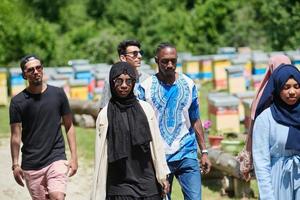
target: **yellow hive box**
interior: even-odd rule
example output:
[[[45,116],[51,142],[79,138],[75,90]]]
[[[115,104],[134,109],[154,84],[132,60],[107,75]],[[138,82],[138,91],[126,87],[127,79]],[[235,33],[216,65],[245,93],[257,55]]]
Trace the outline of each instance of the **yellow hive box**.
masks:
[[[229,93],[237,93],[246,91],[246,85],[245,78],[243,77],[233,77],[228,79],[228,87]]]
[[[187,58],[184,58],[182,61],[182,72],[184,73],[192,79],[199,79],[200,61],[201,57],[199,56],[191,56]]]
[[[88,100],[88,87],[86,86],[71,86],[70,89],[70,98],[73,99],[84,100]]]
[[[225,68],[230,66],[231,65],[223,66],[223,64],[220,66],[215,66],[213,67],[213,71],[214,79],[217,80],[223,79],[227,79],[227,76]]]
[[[186,73],[199,73],[199,61],[185,61],[184,63],[184,67],[183,72]]]
[[[88,84],[89,84],[87,79],[71,79],[70,81],[69,79],[70,91],[69,89],[70,98],[73,99],[84,100],[88,100],[89,96],[88,95],[89,93],[88,88]]]
[[[0,105],[4,105],[4,106],[8,104],[8,90],[7,86],[0,86]]]
[[[212,95],[214,96],[210,96],[209,103],[210,101],[209,112],[208,110],[210,118],[212,121],[212,129],[215,131],[222,133],[228,133],[230,132],[239,133],[240,129],[239,122],[240,124],[239,117],[238,107],[239,103],[239,99],[231,95],[225,96],[227,95],[221,96],[223,95]]]
[[[228,57],[229,56],[215,55],[213,59],[213,78],[215,86],[215,89],[219,90],[226,89],[227,89],[227,74],[225,68],[231,66],[231,62]],[[225,83],[222,82],[226,81],[225,82]]]
[[[200,71],[203,72],[207,72],[211,73],[212,71],[212,61],[210,60],[203,60],[202,62],[201,60],[200,67]]]
[[[1,72],[0,70],[0,86],[7,86],[7,76],[6,72]]]
[[[219,98],[225,98],[229,96],[231,96],[226,92],[210,92],[207,96],[207,102],[208,102],[207,104],[208,108],[207,106],[208,112],[208,118],[211,119],[210,116],[211,113],[208,111],[213,111],[215,103],[214,104],[214,99]]]
[[[249,61],[247,63],[246,62],[244,67],[247,73],[251,74],[252,72],[252,63],[253,62]]]
[[[222,115],[218,114],[216,115],[212,114],[211,116],[212,124],[212,130],[217,131],[217,133],[239,133],[240,131],[239,115],[237,111],[236,113]]]
[[[246,81],[244,77],[244,67],[241,65],[234,65],[226,68],[227,76],[227,86],[229,93],[235,93],[244,92],[246,89]]]

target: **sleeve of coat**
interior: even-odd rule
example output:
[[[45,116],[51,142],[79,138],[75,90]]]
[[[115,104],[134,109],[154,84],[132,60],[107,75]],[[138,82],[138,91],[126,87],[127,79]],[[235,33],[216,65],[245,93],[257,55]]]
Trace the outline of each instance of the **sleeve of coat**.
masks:
[[[107,168],[108,170],[107,161],[107,145],[106,134],[108,125],[107,118],[107,106],[102,109],[97,118],[96,125],[95,147],[95,153],[93,182],[91,196],[91,200],[105,200],[106,196],[106,186]]]

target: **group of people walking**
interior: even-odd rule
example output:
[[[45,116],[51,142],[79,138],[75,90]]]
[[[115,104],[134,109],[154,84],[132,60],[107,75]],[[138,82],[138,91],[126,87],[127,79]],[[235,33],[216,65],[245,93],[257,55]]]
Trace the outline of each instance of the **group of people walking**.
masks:
[[[155,58],[159,70],[157,74],[150,76],[143,75],[138,70],[141,64],[142,52],[138,41],[127,40],[120,43],[118,50],[120,61],[112,66],[104,92],[112,98],[102,98],[101,109],[96,124],[95,173],[92,195],[92,199],[159,199],[166,198],[170,199],[171,187],[174,176],[179,180],[185,199],[201,199],[201,176],[197,153],[198,145],[201,151],[201,163],[204,173],[209,172],[211,165],[207,157],[207,151],[203,135],[202,124],[200,120],[197,90],[192,80],[185,75],[176,73],[177,53],[176,49],[172,44],[162,43],[157,47]],[[107,177],[104,182],[103,177]]]
[[[154,59],[158,66],[158,72],[151,76],[139,71],[143,54],[140,43],[135,40],[124,40],[118,46],[119,62],[112,65],[99,106],[100,110],[96,123],[95,152],[95,164],[91,196],[91,200],[148,200],[171,199],[172,183],[175,175],[180,185],[185,200],[201,200],[201,173],[208,173],[211,167],[205,143],[199,109],[198,92],[193,80],[185,75],[176,72],[177,56],[176,47],[168,43],[162,43],[157,46]],[[16,182],[24,187],[23,179],[33,199],[65,199],[67,178],[76,173],[78,167],[77,160],[76,140],[70,107],[64,90],[42,83],[43,69],[42,61],[34,55],[28,55],[21,60],[21,67],[24,78],[28,80],[28,87],[11,99],[10,110],[12,169]],[[245,150],[239,156],[241,172],[246,180],[251,179],[250,173],[254,166],[261,199],[300,199],[300,154],[300,109],[299,105],[300,91],[300,74],[298,69],[292,65],[287,57],[280,55],[273,59],[252,105],[252,120]],[[64,125],[72,158],[66,163],[65,147],[60,124]],[[22,161],[20,166],[19,155],[22,140]]]

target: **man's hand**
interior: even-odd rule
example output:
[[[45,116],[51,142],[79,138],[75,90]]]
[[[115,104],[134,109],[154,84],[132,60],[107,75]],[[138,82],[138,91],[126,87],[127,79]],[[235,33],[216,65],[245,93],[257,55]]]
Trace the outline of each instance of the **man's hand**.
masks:
[[[207,154],[202,154],[201,157],[201,169],[203,174],[205,174],[209,173],[211,168],[211,164],[208,158]]]
[[[23,178],[24,180],[24,175],[22,170],[20,166],[16,166],[13,171],[14,178],[17,183],[21,186],[24,187]]]
[[[76,174],[78,169],[78,164],[77,160],[78,159],[74,160],[71,159],[67,165],[68,165],[68,176],[70,177]]]

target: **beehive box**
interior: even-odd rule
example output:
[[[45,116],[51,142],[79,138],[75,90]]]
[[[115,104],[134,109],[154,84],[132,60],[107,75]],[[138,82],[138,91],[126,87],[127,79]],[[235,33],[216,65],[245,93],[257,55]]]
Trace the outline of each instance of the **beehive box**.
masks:
[[[220,133],[239,133],[240,130],[238,106],[239,104],[239,99],[231,95],[225,95],[223,96],[214,96],[210,97],[209,101],[210,103],[209,111],[209,115],[212,122],[212,130],[217,132]]]
[[[83,79],[84,80],[76,79],[72,79],[74,80],[70,80],[70,98],[73,99],[83,100],[87,100],[89,99],[88,86],[88,81]]]
[[[205,81],[208,80],[212,80],[213,76],[212,69],[213,68],[212,65],[212,60],[211,56],[203,56],[200,61],[199,65],[200,69],[200,79]]]
[[[10,87],[10,95],[13,96],[14,96],[26,88],[26,82],[24,78],[23,80],[22,73],[22,72],[20,68],[10,68],[9,71],[10,79],[9,77]]]
[[[213,78],[214,88],[217,90],[227,89],[227,74],[225,68],[231,66],[231,62],[228,56],[224,55],[216,55],[214,56],[213,57]]]
[[[259,74],[264,74],[268,65],[268,62],[269,58],[267,54],[265,53],[259,52],[257,53],[253,53],[252,57],[253,69],[252,74],[258,75]]]
[[[7,105],[8,101],[8,96],[7,79],[7,72],[6,68],[0,68],[0,105]]]
[[[232,65],[239,65],[243,66],[244,70],[243,75],[245,79],[246,84],[246,88],[249,89],[251,85],[252,69],[252,67],[251,54],[238,54],[236,58],[231,59]]]
[[[245,79],[243,75],[244,74],[244,70],[243,66],[239,65],[234,65],[230,67],[228,67],[226,68],[227,76],[227,88],[229,93],[238,93],[246,91],[246,83]]]
[[[260,85],[262,80],[263,80],[264,76],[264,74],[259,74],[255,75],[252,75],[252,86],[255,91],[257,91]]]
[[[239,100],[239,111],[240,121],[244,121],[245,119],[245,107],[243,103],[244,100],[249,99],[252,101],[252,99],[253,99],[255,95],[255,91],[252,90],[250,91],[251,90],[243,92],[237,93],[235,93],[234,96],[236,96]]]
[[[182,68],[182,72],[184,73],[192,79],[200,79],[200,57],[194,56],[191,57],[183,59]]]

